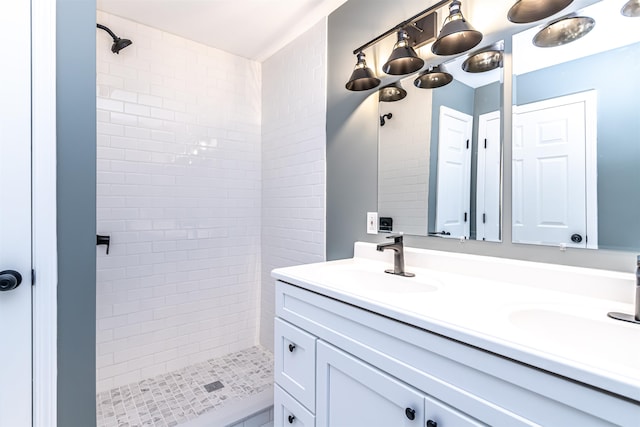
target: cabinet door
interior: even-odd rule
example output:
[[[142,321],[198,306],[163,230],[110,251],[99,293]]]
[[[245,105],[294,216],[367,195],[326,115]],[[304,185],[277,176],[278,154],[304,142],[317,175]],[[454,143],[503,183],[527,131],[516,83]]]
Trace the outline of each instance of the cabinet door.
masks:
[[[315,427],[315,417],[285,391],[276,384],[274,387],[274,427]]]
[[[326,343],[319,340],[317,344],[317,394],[316,419],[318,427],[352,427],[356,426],[379,427],[423,427],[425,422],[424,417],[424,397],[421,393],[354,357]]]

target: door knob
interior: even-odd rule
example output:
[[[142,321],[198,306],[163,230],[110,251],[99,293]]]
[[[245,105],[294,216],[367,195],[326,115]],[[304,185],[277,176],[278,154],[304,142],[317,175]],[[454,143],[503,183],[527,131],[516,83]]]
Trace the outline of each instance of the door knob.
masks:
[[[22,277],[20,273],[16,271],[12,270],[5,270],[0,272],[0,291],[8,291],[13,290],[19,286],[22,281]]]

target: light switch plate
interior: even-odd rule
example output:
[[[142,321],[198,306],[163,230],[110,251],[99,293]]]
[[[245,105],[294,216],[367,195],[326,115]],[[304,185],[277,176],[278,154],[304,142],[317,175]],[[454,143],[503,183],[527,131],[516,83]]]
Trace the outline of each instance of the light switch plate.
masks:
[[[376,212],[367,212],[367,233],[370,234],[378,234],[378,213]]]

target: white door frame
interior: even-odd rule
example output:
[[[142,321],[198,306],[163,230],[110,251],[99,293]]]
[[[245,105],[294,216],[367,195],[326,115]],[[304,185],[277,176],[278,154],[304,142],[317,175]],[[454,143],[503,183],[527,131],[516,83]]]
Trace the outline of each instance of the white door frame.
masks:
[[[485,240],[486,232],[486,225],[483,221],[483,216],[486,212],[485,195],[486,185],[486,166],[487,150],[497,150],[498,157],[501,158],[502,152],[502,142],[499,129],[497,140],[492,140],[488,149],[480,147],[481,143],[487,136],[487,123],[493,120],[498,120],[501,124],[501,113],[499,109],[491,112],[479,115],[478,120],[477,154],[476,185],[476,240]],[[496,219],[491,218],[492,223],[497,224],[497,230],[498,234],[494,240],[490,239],[486,241],[501,241],[500,235],[501,213],[500,204],[501,178],[502,170],[500,161],[498,176],[498,187],[496,190],[498,194],[497,198],[498,202],[497,210],[491,213]]]
[[[33,427],[57,427],[57,276],[56,158],[56,0],[31,0],[32,14],[32,196],[33,269],[37,273],[33,293]]]
[[[585,167],[586,217],[586,235],[587,237],[586,248],[591,249],[598,249],[598,217],[597,194],[597,90],[589,90],[569,95],[566,95],[513,107],[513,115],[519,114],[577,103],[584,103],[585,113]],[[515,119],[513,127],[515,128]]]

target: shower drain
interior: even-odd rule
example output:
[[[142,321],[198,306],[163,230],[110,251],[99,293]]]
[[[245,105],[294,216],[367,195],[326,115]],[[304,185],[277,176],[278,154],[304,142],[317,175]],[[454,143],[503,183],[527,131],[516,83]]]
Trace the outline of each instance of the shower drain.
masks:
[[[204,385],[205,390],[210,393],[214,391],[218,390],[224,387],[224,386],[220,381],[217,381]]]

